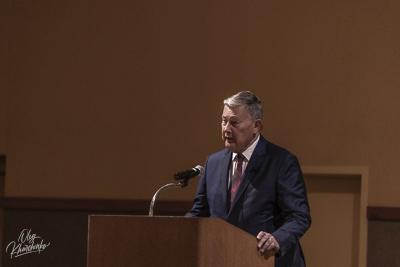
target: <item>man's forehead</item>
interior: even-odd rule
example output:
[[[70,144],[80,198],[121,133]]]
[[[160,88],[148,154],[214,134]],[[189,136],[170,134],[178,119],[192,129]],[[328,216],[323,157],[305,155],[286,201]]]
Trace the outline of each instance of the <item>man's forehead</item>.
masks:
[[[226,105],[225,104],[222,115],[224,117],[246,117],[249,115],[248,112],[247,106],[244,105],[236,107],[230,107]]]

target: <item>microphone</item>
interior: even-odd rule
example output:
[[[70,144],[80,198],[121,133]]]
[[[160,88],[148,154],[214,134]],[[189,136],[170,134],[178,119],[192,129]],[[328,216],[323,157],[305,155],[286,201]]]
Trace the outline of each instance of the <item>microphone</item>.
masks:
[[[154,195],[151,202],[149,210],[149,216],[153,216],[153,212],[155,200],[159,193],[168,188],[175,187],[186,187],[188,184],[188,180],[195,177],[199,175],[203,175],[204,173],[204,169],[202,166],[198,165],[197,166],[191,169],[181,172],[175,174],[174,177],[177,180],[183,179],[183,181],[179,183],[176,184],[172,183],[167,184],[161,187]]]
[[[177,180],[183,179],[186,181],[199,175],[203,175],[204,173],[204,169],[202,166],[198,165],[197,166],[191,169],[189,169],[185,171],[179,172],[174,175],[174,178]]]

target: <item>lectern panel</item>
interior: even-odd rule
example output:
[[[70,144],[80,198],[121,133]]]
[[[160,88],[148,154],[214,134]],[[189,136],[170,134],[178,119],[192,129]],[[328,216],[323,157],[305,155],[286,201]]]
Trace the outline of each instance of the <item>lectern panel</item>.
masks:
[[[274,267],[274,262],[273,252],[263,255],[257,250],[257,241],[255,237],[224,221],[216,218],[159,217],[137,216],[120,216],[90,215],[89,220],[88,257],[88,267],[117,266],[188,266],[192,267],[201,266],[228,266],[267,266]]]

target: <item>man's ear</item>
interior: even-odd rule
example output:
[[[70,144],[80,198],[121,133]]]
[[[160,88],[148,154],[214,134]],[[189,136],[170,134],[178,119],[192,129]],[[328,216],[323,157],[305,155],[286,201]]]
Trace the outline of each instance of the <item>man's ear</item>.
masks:
[[[262,120],[260,119],[258,119],[254,121],[254,128],[255,132],[257,132],[261,131],[262,127]]]

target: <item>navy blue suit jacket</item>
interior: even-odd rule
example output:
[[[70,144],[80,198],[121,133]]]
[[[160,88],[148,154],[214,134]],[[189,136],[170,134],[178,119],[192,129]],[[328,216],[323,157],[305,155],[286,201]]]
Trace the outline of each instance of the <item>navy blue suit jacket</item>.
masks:
[[[242,180],[230,210],[228,211],[229,194],[228,190],[229,168],[233,153],[228,149],[224,149],[209,156],[205,164],[205,173],[200,179],[193,207],[185,216],[212,217],[218,217],[234,225],[255,236],[261,231],[271,233],[280,245],[280,251],[276,259],[275,267],[305,266],[303,254],[300,247],[299,240],[310,226],[311,220],[305,185],[299,163],[296,157],[286,150],[269,142],[260,135],[260,139],[254,151],[243,175]]]

